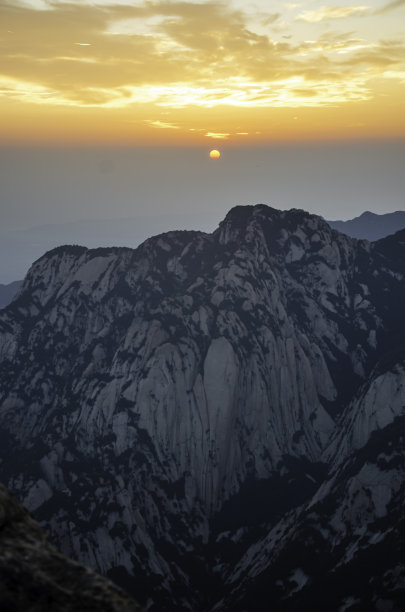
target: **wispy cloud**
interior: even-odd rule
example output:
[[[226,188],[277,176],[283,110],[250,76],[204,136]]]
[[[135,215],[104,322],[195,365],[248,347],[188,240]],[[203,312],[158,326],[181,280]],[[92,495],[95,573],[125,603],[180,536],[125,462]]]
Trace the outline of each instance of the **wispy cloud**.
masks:
[[[205,135],[206,137],[214,139],[224,140],[228,139],[231,134],[229,133],[209,132],[208,131]]]
[[[404,85],[405,81],[405,70],[401,71],[386,71],[384,74],[385,77],[389,79],[392,78],[390,79],[400,80]]]
[[[378,15],[383,14],[402,7],[405,6],[405,0],[393,0],[395,1],[390,2],[374,12],[375,15]]]
[[[316,23],[327,20],[345,19],[349,17],[363,15],[370,10],[369,6],[359,5],[361,6],[349,6],[345,7],[339,6],[323,6],[315,10],[309,10],[301,12],[297,17],[297,20],[304,21],[310,23]]]
[[[298,51],[300,55],[305,57],[311,54],[336,54],[341,55],[351,53],[367,48],[371,48],[375,46],[375,43],[369,43],[364,39],[354,37],[354,32],[340,33],[328,31],[327,33],[323,34],[316,40],[306,40],[301,43],[298,48]]]
[[[153,127],[164,129],[179,129],[179,126],[168,122],[163,122],[159,120],[145,120],[145,122]]]

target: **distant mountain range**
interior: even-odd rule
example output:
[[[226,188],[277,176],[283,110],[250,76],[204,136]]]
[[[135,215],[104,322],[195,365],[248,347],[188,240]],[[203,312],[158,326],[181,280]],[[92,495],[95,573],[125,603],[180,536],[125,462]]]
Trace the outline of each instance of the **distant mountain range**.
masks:
[[[18,280],[5,285],[0,283],[0,309],[5,307],[14,297],[18,291],[23,281],[22,280]]]
[[[405,211],[400,211],[384,214],[376,214],[369,211],[364,211],[360,216],[347,221],[327,221],[331,227],[349,236],[360,239],[366,239],[370,241],[378,240],[394,233],[401,229],[405,228]]]
[[[133,594],[147,610],[189,612],[402,611],[405,598],[405,229],[376,242],[358,241],[334,230],[320,217],[298,210],[282,211],[260,205],[233,208],[213,233],[174,231],[152,237],[135,249],[61,246],[43,255],[31,268],[16,299],[0,312],[0,478],[41,524],[60,551],[102,573]]]

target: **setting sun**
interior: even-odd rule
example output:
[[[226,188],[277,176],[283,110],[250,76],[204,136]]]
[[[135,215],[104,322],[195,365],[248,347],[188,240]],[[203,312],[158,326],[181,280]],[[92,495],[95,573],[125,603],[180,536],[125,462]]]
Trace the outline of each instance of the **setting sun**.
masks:
[[[209,155],[211,159],[219,159],[221,155],[220,151],[219,151],[215,149],[210,151]]]

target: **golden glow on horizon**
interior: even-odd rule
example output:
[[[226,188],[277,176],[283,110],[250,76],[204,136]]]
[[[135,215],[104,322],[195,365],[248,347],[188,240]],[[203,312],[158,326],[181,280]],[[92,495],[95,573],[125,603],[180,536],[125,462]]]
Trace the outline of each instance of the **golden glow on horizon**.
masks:
[[[59,0],[7,0],[0,5],[2,55],[0,61],[0,111],[4,119],[0,134],[4,142],[30,141],[135,142],[139,141],[196,143],[208,138],[236,143],[279,139],[405,137],[405,121],[401,102],[405,97],[405,42],[403,21],[405,2],[371,0],[366,4],[339,6],[314,2],[280,5],[278,13],[270,13],[266,0],[257,0],[255,9],[247,7],[241,0],[205,2],[160,0],[139,2],[98,0],[66,3]]]

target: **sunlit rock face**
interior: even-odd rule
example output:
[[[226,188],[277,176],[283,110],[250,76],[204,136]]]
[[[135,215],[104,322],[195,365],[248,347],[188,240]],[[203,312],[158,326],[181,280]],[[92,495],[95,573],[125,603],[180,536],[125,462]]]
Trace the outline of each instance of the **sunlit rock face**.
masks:
[[[137,249],[61,247],[46,254],[33,265],[16,300],[0,313],[0,382],[1,472],[9,487],[43,525],[51,538],[66,553],[108,575],[137,596],[149,609],[220,610],[267,610],[270,604],[292,610],[317,601],[322,577],[334,572],[358,571],[357,591],[349,581],[337,579],[329,591],[335,605],[348,608],[366,589],[371,603],[396,600],[401,567],[393,549],[402,531],[389,517],[395,515],[403,498],[403,437],[404,377],[405,232],[375,243],[354,240],[331,229],[321,218],[296,210],[284,212],[260,205],[233,208],[215,233],[172,232],[149,239]],[[358,572],[362,555],[385,546],[391,553],[392,565],[377,564],[374,591],[369,584],[370,574]]]

